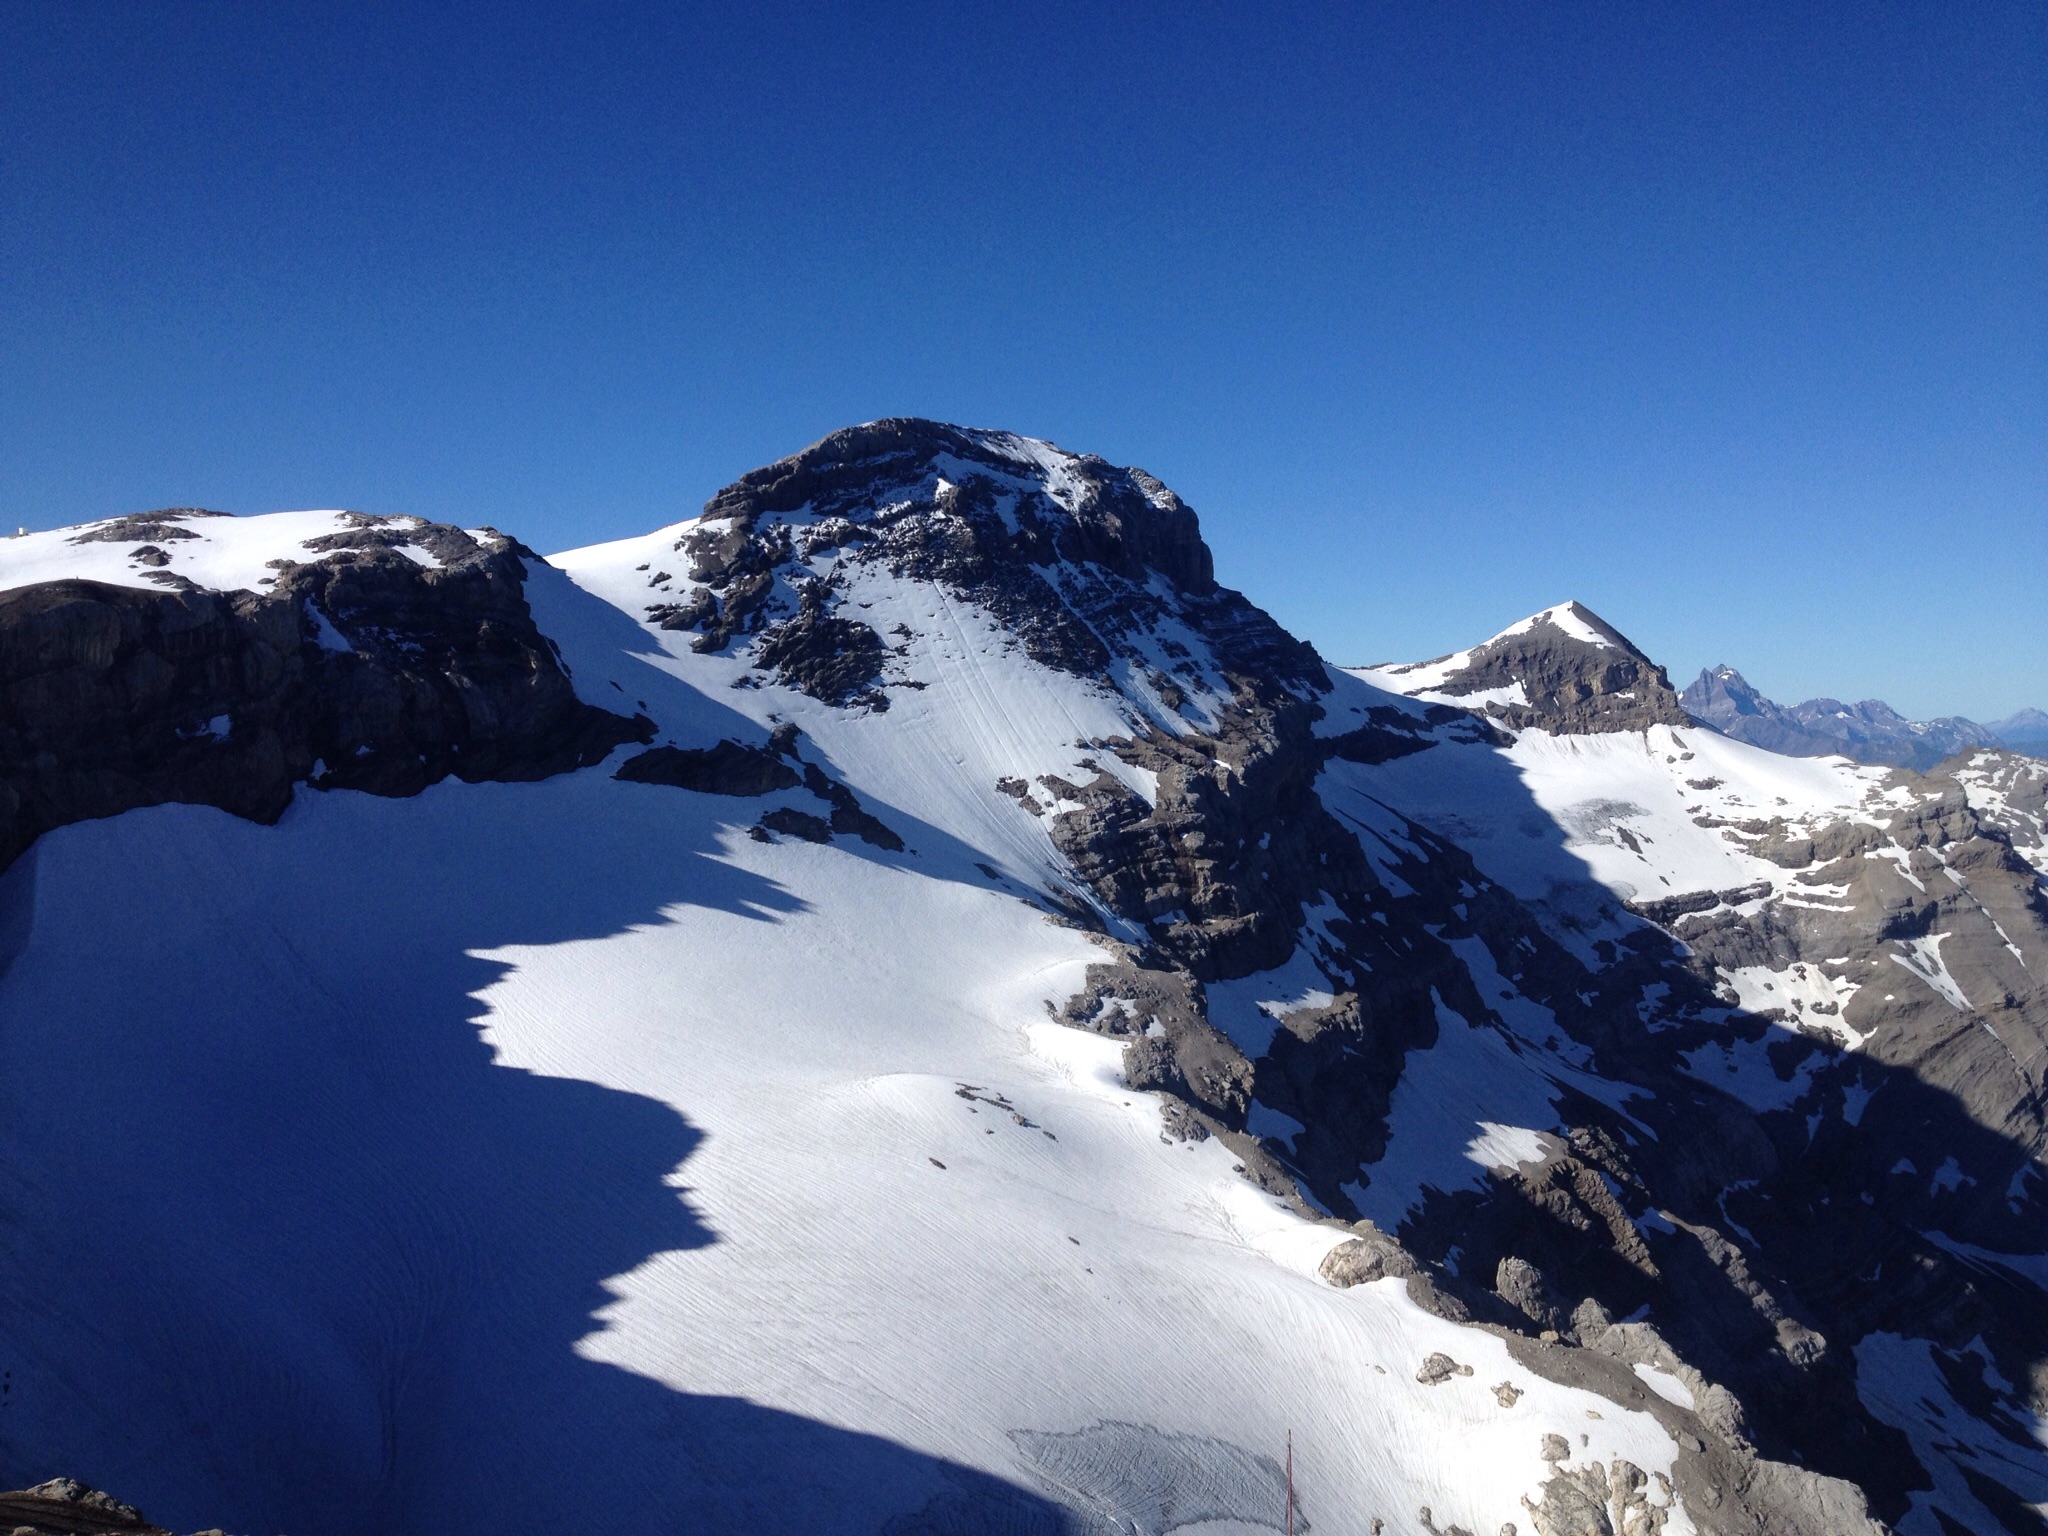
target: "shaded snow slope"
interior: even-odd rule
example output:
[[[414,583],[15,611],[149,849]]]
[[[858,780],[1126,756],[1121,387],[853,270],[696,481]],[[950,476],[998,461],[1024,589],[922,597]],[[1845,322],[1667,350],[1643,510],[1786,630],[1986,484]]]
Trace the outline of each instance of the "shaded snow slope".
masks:
[[[1313,1270],[1340,1232],[1309,1226],[1236,1176],[1219,1143],[1166,1144],[1153,1101],[1122,1088],[1114,1046],[1046,1021],[1093,951],[973,869],[975,847],[906,825],[914,856],[742,838],[727,801],[585,774],[527,786],[444,786],[407,801],[318,795],[269,829],[178,806],[56,832],[8,877],[17,903],[33,881],[32,931],[1,984],[12,1234],[6,1260],[13,1382],[9,1451],[77,1466],[173,1517],[296,1530],[668,1529],[685,1509],[692,1529],[1052,1531],[1059,1496],[1087,1529],[1169,1529],[1167,1508],[1199,1484],[1225,1530],[1276,1526],[1275,1456],[1292,1427],[1302,1510],[1337,1531],[1376,1511],[1494,1529],[1541,1489],[1543,1433],[1568,1433],[1579,1453],[1668,1472],[1676,1447],[1650,1416],[1532,1378],[1496,1340],[1427,1316],[1396,1285],[1335,1292]],[[26,1084],[92,1081],[95,1116]],[[1415,1372],[1437,1350],[1476,1372],[1425,1386]],[[714,714],[676,682],[647,698]],[[885,816],[913,797],[861,781]]]

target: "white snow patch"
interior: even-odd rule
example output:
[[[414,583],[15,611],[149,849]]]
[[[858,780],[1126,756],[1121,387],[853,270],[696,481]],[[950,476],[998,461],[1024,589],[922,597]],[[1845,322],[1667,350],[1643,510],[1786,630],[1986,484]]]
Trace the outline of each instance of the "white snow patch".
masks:
[[[1689,1387],[1677,1376],[1659,1367],[1646,1362],[1636,1362],[1633,1367],[1635,1373],[1652,1391],[1680,1408],[1691,1411],[1696,1407],[1694,1395]]]
[[[195,536],[190,538],[73,543],[78,534],[106,526],[104,521],[38,532],[0,541],[0,591],[60,579],[84,579],[122,586],[163,590],[150,576],[153,568],[137,564],[132,557],[144,545],[153,544],[168,556],[167,571],[208,589],[261,591],[276,579],[268,562],[277,558],[312,564],[333,554],[307,549],[307,541],[355,528],[352,514],[337,510],[279,512],[247,517],[169,515],[164,520]],[[422,548],[400,545],[403,552],[420,564],[439,564]]]
[[[1923,981],[1957,1011],[1967,1011],[1970,1006],[1966,995],[1941,958],[1940,947],[1947,934],[1932,934],[1916,938],[1896,941],[1900,952],[1891,955],[1892,961]]]
[[[1515,1169],[1527,1164],[1541,1163],[1549,1154],[1542,1133],[1521,1127],[1481,1121],[1479,1125],[1480,1134],[1466,1143],[1465,1154],[1467,1159],[1486,1169],[1504,1168]]]

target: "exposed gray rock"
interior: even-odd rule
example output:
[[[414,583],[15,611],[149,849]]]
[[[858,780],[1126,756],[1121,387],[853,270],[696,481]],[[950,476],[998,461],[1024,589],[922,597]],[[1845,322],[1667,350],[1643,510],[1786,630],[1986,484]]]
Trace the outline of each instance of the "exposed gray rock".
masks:
[[[0,1493],[0,1527],[14,1536],[172,1536],[169,1532],[149,1522],[138,1509],[74,1479],[60,1476],[27,1489]],[[223,1536],[218,1529],[194,1536]]]
[[[889,679],[887,644],[857,617],[836,610],[836,562],[877,562],[992,613],[1033,660],[1076,674],[1099,675],[1120,651],[1153,672],[1152,650],[1132,643],[1167,609],[1197,615],[1214,635],[1232,635],[1234,652],[1266,673],[1287,675],[1304,687],[1320,672],[1314,653],[1216,581],[1194,512],[1151,476],[1085,455],[1068,460],[1069,504],[1055,504],[1038,485],[1038,470],[1011,438],[922,420],[894,418],[840,431],[719,491],[677,547],[689,564],[691,591],[648,611],[665,628],[697,630],[696,648],[718,652],[742,636],[763,634],[755,660],[829,702],[879,708],[885,687],[913,685],[915,679]]]
[[[874,686],[880,678],[888,651],[879,634],[864,622],[827,611],[828,590],[822,581],[807,584],[797,614],[764,632],[756,654],[759,666],[779,672],[783,682],[827,703],[843,706],[857,702],[873,710],[887,710],[888,697]]]
[[[804,841],[821,844],[831,841],[832,828],[825,819],[790,807],[775,807],[761,817],[759,826],[769,832],[796,837]]]
[[[1591,641],[1560,624],[1550,610],[1464,654],[1459,667],[1430,684],[1427,691],[1459,698],[1520,685],[1527,702],[1487,701],[1476,706],[1483,714],[1514,730],[1533,726],[1558,735],[1689,723],[1664,671],[1610,625],[1577,602],[1562,605],[1576,625],[1599,637]],[[1453,658],[1440,657],[1431,662],[1388,665],[1378,668],[1399,686],[1402,674],[1437,667]]]
[[[1183,1099],[1239,1146],[1253,1099],[1304,1125],[1303,1133],[1244,1152],[1247,1174],[1272,1189],[1276,1167],[1327,1211],[1355,1215],[1344,1186],[1367,1181],[1384,1147],[1387,1104],[1408,1052],[1436,1042],[1440,1004],[1477,1029],[1501,1025],[1448,941],[1477,937],[1521,994],[1544,1006],[1610,1078],[1639,1085],[1634,1111],[1658,1127],[1651,1142],[1592,1102],[1575,1102],[1565,1143],[1538,1163],[1499,1171],[1487,1192],[1431,1192],[1398,1234],[1338,1245],[1325,1275],[1341,1285],[1404,1273],[1417,1304],[1443,1317],[1571,1340],[1579,1316],[1594,1324],[1649,1308],[1682,1321],[1681,1362],[1696,1359],[1734,1387],[1700,1388],[1731,1428],[1893,1488],[1919,1475],[1901,1437],[1872,1420],[1856,1394],[1852,1363],[1825,1342],[1835,1330],[1761,1274],[1755,1253],[1729,1235],[1720,1201],[1783,1173],[1785,1149],[1751,1109],[1702,1083],[1683,1060],[1720,1020],[1714,966],[1699,966],[1645,922],[1591,969],[1559,946],[1536,914],[1488,880],[1451,841],[1413,823],[1384,848],[1406,894],[1395,895],[1364,861],[1357,832],[1330,820],[1311,787],[1320,764],[1340,755],[1293,694],[1234,672],[1234,701],[1215,731],[1098,744],[1156,776],[1150,804],[1100,768],[1087,783],[1046,779],[1055,839],[1104,906],[1148,935],[1116,988],[1102,971],[1065,1012],[1069,1021],[1127,1036],[1127,1080]],[[1205,984],[1277,965],[1305,944],[1328,981],[1330,1001],[1289,1011],[1256,1061],[1207,1023]],[[1642,697],[1611,697],[1589,690],[1553,711],[1552,723],[1588,730],[1604,719],[1631,729]],[[1725,916],[1771,895],[1766,885],[1654,910],[1675,922]],[[1435,722],[1410,714],[1396,735],[1431,751],[1455,714]],[[1670,1017],[1695,1021],[1655,1034],[1643,1030],[1642,999],[1653,985]],[[1389,744],[1361,738],[1361,763],[1402,755]],[[1649,1395],[1638,1380],[1616,1377],[1612,1389],[1626,1403]],[[1818,839],[1843,858],[1855,836],[1826,832]],[[1567,1318],[1559,1292],[1593,1301]],[[1564,643],[1627,655],[1560,632]]]
[[[875,710],[912,678],[908,625],[880,634],[848,599],[836,573],[872,561],[989,613],[1036,662],[1145,694],[1151,725],[1100,743],[1073,776],[996,784],[1069,858],[1075,884],[1035,899],[1100,936],[1106,957],[1057,1016],[1123,1041],[1128,1082],[1161,1095],[1164,1134],[1222,1139],[1260,1185],[1325,1218],[1354,1219],[1386,1148],[1391,1098],[1412,1055],[1463,1029],[1554,1067],[1558,1113],[1539,1156],[1423,1197],[1393,1232],[1359,1223],[1322,1265],[1339,1287],[1401,1277],[1418,1306],[1505,1335],[1520,1367],[1656,1416],[1683,1449],[1670,1490],[1625,1463],[1557,1467],[1529,1512],[1539,1530],[1655,1531],[1675,1495],[1703,1532],[1872,1530],[1863,1492],[1892,1517],[1927,1479],[1910,1443],[1859,1400],[1855,1346],[1886,1331],[1988,1356],[1972,1411],[1989,1423],[2048,1407],[2048,1308],[2031,1284],[1972,1254],[2037,1255],[2043,1248],[2044,975],[2048,975],[2048,767],[1988,749],[1891,782],[1881,809],[1830,825],[1779,814],[1701,823],[1770,863],[1773,879],[1731,889],[1611,901],[1563,943],[1557,912],[1492,884],[1458,845],[1459,827],[1340,820],[1318,794],[1319,777],[1536,729],[1573,733],[1686,723],[1661,670],[1581,607],[1471,651],[1440,690],[1477,711],[1392,701],[1324,736],[1328,679],[1313,653],[1214,578],[1193,512],[1150,476],[1079,458],[1057,502],[997,435],[899,419],[843,432],[723,490],[652,577],[650,618],[708,651],[744,645],[761,672],[840,707]],[[276,593],[249,601],[198,592],[167,566],[163,590],[90,597],[142,635],[0,608],[0,774],[8,825],[31,825],[48,761],[85,766],[61,798],[67,818],[149,801],[106,791],[105,719],[164,723],[144,750],[156,798],[204,798],[221,784],[284,786],[322,757],[319,780],[404,793],[439,773],[508,777],[602,754],[633,722],[546,713],[563,680],[517,599],[516,547],[368,517],[327,541],[330,561],[279,568]],[[619,776],[722,793],[810,795],[818,813],[779,803],[750,832],[904,845],[783,729],[767,744],[643,752]],[[1314,968],[1325,983],[1256,1033],[1210,1021],[1212,987],[1285,964]],[[1786,1095],[1762,1110],[1722,1090],[1702,1064],[1731,1042],[1762,1054]],[[984,1490],[901,1530],[1033,1530],[1030,1515]],[[1050,1436],[1048,1455],[1181,1465],[1138,1427],[1109,1426],[1078,1450]],[[323,726],[348,755],[316,751],[276,693],[395,723],[382,734]],[[1531,833],[1628,836],[1633,806],[1605,799]],[[9,744],[13,721],[69,711],[87,743]],[[1743,1011],[1726,977],[1783,973],[1785,1006]],[[434,748],[447,714],[442,683],[489,725]],[[1649,1391],[1634,1366],[1669,1372],[1693,1395],[1689,1411]],[[119,536],[178,541],[179,518],[151,513]],[[1143,1524],[1155,1514],[1099,1489],[1104,1517]],[[1515,1031],[1521,1002],[1556,1021],[1550,1040]],[[353,650],[322,649],[316,618],[333,624]],[[443,569],[423,572],[398,546],[429,547]],[[1261,1108],[1304,1128],[1261,1137]],[[45,652],[83,673],[46,684]],[[378,715],[348,690],[401,701]],[[1518,683],[1527,704],[1478,699]],[[278,741],[259,761],[251,720]]]
[[[829,834],[847,834],[894,853],[906,848],[901,836],[862,806],[852,790],[800,755],[798,730],[792,723],[776,726],[765,747],[753,747],[728,739],[704,749],[683,749],[665,745],[637,755],[623,764],[614,776],[625,781],[664,784],[703,792],[739,796],[758,796],[802,786],[831,808],[827,821],[793,808],[772,822],[765,818],[761,826],[814,840],[818,826]]]
[[[1663,1474],[1647,1474],[1626,1459],[1617,1458],[1606,1466],[1597,1461],[1571,1467],[1555,1460],[1556,1472],[1541,1485],[1541,1503],[1522,1500],[1539,1536],[1657,1536],[1666,1526],[1674,1501],[1674,1490]],[[1551,1443],[1560,1437],[1545,1435],[1545,1458],[1550,1459]]]
[[[1556,1332],[1563,1322],[1560,1306],[1540,1271],[1523,1259],[1511,1255],[1502,1257],[1498,1263],[1494,1289],[1499,1296],[1541,1328]]]
[[[1343,1287],[1371,1283],[1390,1276],[1405,1278],[1420,1273],[1416,1262],[1394,1238],[1362,1221],[1352,1228],[1357,1235],[1338,1245],[1326,1255],[1320,1267],[1321,1276],[1334,1286]]]
[[[228,513],[198,508],[167,508],[118,516],[87,527],[70,538],[73,544],[183,541],[197,539],[199,535],[181,525],[186,519],[224,517]]]
[[[1164,1091],[1183,1099],[1224,1126],[1241,1127],[1250,1099],[1252,1071],[1242,1052],[1208,1021],[1199,982],[1186,973],[1146,968],[1128,957],[1089,967],[1085,987],[1054,1014],[1064,1023],[1127,1039],[1124,1062],[1126,1078],[1135,1089]]]
[[[1426,1385],[1439,1385],[1454,1376],[1472,1376],[1473,1368],[1458,1362],[1444,1352],[1432,1352],[1417,1369],[1415,1380]]]
[[[831,832],[855,836],[871,845],[893,852],[902,852],[906,846],[900,835],[863,807],[850,788],[826,775],[816,764],[805,762],[803,766],[803,781],[806,788],[831,806],[829,823]]]

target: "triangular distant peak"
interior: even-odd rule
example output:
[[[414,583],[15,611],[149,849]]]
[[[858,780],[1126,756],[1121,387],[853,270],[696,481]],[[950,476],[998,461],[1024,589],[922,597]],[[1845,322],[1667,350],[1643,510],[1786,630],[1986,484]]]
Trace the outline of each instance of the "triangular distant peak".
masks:
[[[1489,644],[1526,633],[1540,626],[1555,628],[1573,639],[1592,645],[1617,647],[1637,655],[1643,654],[1623,635],[1579,600],[1571,599],[1528,616],[1491,637]]]

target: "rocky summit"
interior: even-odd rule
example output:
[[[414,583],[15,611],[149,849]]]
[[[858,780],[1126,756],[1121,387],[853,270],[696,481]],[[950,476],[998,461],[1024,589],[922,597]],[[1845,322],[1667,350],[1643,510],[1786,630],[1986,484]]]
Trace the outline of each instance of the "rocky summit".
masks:
[[[2048,763],[1981,741],[1907,767],[1778,752],[1714,720],[1605,619],[1565,602],[1435,661],[1338,668],[1220,582],[1195,512],[1152,475],[1011,434],[897,418],[850,428],[727,486],[693,519],[545,560],[503,533],[352,513],[148,514],[0,542],[0,961],[6,1473],[91,1478],[178,1524],[299,1533],[567,1530],[1070,1533],[1286,1530],[1614,1535],[2042,1530],[2048,1400]]]

